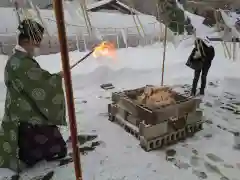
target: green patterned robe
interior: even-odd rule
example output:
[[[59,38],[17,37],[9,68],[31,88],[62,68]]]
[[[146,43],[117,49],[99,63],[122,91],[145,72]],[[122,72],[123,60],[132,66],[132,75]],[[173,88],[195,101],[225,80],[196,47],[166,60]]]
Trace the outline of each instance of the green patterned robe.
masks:
[[[17,51],[10,58],[7,63],[5,69],[5,84],[7,88],[5,104],[5,111],[0,130],[0,168],[8,168],[15,171],[20,171],[24,168],[24,164],[18,160],[18,126],[20,122],[26,122],[34,124],[64,125],[66,125],[65,112],[65,103],[64,92],[62,86],[62,77],[57,74],[52,74],[42,69],[36,61],[23,52]]]

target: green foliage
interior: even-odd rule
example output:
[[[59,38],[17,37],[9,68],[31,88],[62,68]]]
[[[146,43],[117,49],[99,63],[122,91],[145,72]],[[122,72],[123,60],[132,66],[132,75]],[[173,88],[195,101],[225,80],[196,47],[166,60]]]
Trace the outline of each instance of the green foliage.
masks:
[[[184,27],[185,21],[184,12],[180,9],[177,7],[175,7],[175,9],[174,7],[169,15],[170,20],[171,20],[169,24],[168,25],[169,28],[174,32],[176,32],[180,34],[184,33]]]
[[[177,33],[180,34],[184,33],[186,21],[185,20],[184,12],[179,8],[178,8],[175,0],[158,0],[160,16],[161,20],[163,20],[164,24],[166,24],[172,31]]]

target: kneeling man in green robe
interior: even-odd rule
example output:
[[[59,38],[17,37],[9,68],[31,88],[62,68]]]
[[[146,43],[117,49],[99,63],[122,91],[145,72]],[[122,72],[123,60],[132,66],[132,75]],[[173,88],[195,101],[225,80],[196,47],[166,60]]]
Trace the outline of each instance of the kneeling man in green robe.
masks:
[[[65,112],[65,103],[64,92],[62,86],[62,78],[61,73],[55,74],[51,74],[47,71],[41,68],[40,66],[34,58],[36,56],[43,38],[44,28],[38,23],[32,20],[27,19],[22,21],[18,28],[20,32],[18,36],[18,45],[15,47],[13,55],[9,59],[5,68],[5,83],[7,90],[6,95],[4,116],[0,128],[0,168],[8,168],[17,172],[21,171],[27,167],[31,167],[41,160],[45,160],[49,161],[65,157],[67,153],[66,144],[59,130],[58,126],[66,125]]]

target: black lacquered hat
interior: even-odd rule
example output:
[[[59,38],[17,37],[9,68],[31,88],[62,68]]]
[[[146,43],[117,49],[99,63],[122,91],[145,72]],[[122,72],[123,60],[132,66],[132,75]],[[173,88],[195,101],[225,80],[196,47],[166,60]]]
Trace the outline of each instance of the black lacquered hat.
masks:
[[[37,42],[40,42],[42,39],[44,32],[44,27],[42,25],[35,21],[31,19],[25,19],[19,24],[18,29],[20,32],[22,34],[28,38]]]

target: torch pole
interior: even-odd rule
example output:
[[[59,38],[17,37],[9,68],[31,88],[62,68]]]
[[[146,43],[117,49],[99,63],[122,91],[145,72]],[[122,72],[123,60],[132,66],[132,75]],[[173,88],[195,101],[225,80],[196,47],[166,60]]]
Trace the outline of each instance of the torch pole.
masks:
[[[72,69],[76,66],[83,61],[88,57],[95,51],[93,50],[88,53],[83,57],[75,63],[72,65],[71,65],[70,69]]]
[[[67,42],[65,26],[64,15],[62,0],[54,0],[54,8],[56,19],[57,26],[58,30],[58,33],[60,44],[61,55],[62,63],[64,78],[66,93],[67,104],[69,117],[70,128],[72,141],[73,155],[74,164],[75,168],[75,172],[76,180],[82,180],[82,174],[81,167],[80,154],[78,149],[77,132],[76,117],[75,112],[74,101],[72,85],[71,74],[70,69],[69,58]]]

